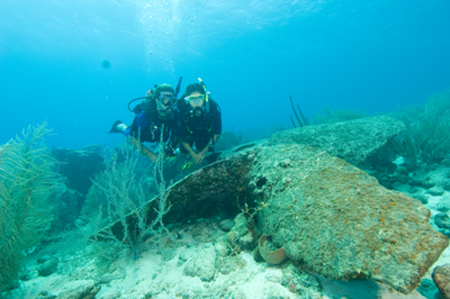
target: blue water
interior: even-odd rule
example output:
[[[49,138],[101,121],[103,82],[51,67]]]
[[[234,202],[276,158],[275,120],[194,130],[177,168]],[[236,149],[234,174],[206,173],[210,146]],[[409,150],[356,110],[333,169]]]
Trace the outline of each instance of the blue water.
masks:
[[[134,116],[125,108],[129,100],[141,96],[156,83],[177,83],[179,77],[184,76],[182,90],[200,76],[222,108],[224,128],[252,136],[284,126],[291,127],[289,119],[289,93],[309,117],[326,106],[338,109],[351,109],[372,114],[395,111],[399,106],[424,104],[430,94],[450,89],[450,0],[427,1],[409,0],[386,1],[360,0],[325,1],[294,1],[272,0],[267,1],[217,0],[202,1],[96,0],[0,0],[0,80],[1,118],[0,143],[4,143],[30,124],[39,124],[46,120],[56,135],[47,138],[49,145],[76,148],[95,143],[111,146],[123,141],[123,136],[105,134],[117,118],[129,123]],[[104,60],[110,61],[110,68],[101,67]]]

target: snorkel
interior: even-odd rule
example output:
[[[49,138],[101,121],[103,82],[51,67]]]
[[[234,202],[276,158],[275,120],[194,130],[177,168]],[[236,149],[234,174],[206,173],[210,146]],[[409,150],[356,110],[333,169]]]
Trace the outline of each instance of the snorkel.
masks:
[[[175,92],[175,97],[177,97],[180,91],[182,79],[182,76],[180,76],[180,78],[176,87]]]

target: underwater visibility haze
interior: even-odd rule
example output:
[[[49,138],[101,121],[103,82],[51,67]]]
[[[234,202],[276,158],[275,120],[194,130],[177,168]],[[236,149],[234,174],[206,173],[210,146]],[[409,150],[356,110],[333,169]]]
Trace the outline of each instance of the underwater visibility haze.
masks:
[[[111,146],[124,141],[121,136],[105,134],[117,118],[129,124],[134,116],[126,109],[127,101],[141,96],[156,83],[168,83],[175,85],[183,75],[182,90],[200,76],[223,110],[224,128],[244,133],[250,139],[264,136],[265,132],[291,126],[289,119],[289,93],[309,117],[326,106],[336,109],[351,109],[373,115],[394,110],[400,106],[422,105],[431,94],[450,89],[450,17],[450,3],[444,0],[428,1],[361,1],[351,0],[335,1],[313,0],[275,1],[193,1],[95,0],[66,1],[60,0],[22,1],[4,0],[0,2],[0,90],[2,122],[0,140],[3,144],[30,124],[39,124],[47,120],[55,135],[46,138],[51,146],[79,148],[94,143]]]
[[[170,0],[0,0],[0,12],[0,298],[294,298],[435,299],[441,285],[450,286],[450,199],[450,0],[365,0],[270,0],[266,1]],[[125,145],[123,134],[107,134],[117,119],[131,125],[134,115],[126,108],[130,100],[143,97],[155,84],[168,83],[174,87],[182,76],[181,95],[188,85],[201,78],[222,110],[223,130],[214,152],[207,155],[210,140],[199,154],[182,155],[172,149],[169,142],[150,153]],[[183,118],[183,131],[194,136],[200,129],[185,120],[193,120],[192,103],[203,102],[193,91]],[[199,128],[218,137],[219,116],[205,113],[204,118],[215,123]],[[310,126],[293,130],[292,107]],[[153,122],[145,125],[155,141],[158,127]],[[168,131],[182,135],[172,127],[172,119],[166,119]]]

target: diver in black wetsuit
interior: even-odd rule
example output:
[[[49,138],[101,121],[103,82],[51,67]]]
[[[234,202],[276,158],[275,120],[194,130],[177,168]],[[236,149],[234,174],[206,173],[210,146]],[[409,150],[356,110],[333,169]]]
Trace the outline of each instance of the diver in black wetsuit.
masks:
[[[114,123],[110,133],[122,133],[128,138],[130,143],[141,153],[153,161],[157,161],[158,156],[143,145],[143,142],[159,143],[161,136],[161,129],[164,125],[163,139],[166,155],[173,155],[173,151],[176,145],[174,140],[174,136],[173,132],[176,125],[175,114],[176,116],[176,98],[173,87],[168,84],[161,84],[152,91],[149,91],[144,102],[136,106],[133,111],[137,114],[131,126],[127,126],[119,120]]]
[[[186,91],[178,102],[177,121],[177,127],[176,132],[181,144],[180,149],[180,153],[189,153],[195,163],[201,163],[204,159],[208,151],[214,151],[214,146],[220,136],[222,129],[221,111],[219,105],[214,101],[206,90],[204,83],[200,79],[200,84],[196,83],[188,85]]]

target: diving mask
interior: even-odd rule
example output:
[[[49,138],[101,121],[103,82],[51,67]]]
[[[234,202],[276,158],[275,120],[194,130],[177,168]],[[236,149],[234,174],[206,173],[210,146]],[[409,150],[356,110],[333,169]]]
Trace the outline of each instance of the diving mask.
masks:
[[[197,96],[189,96],[185,98],[186,101],[192,104],[201,103],[204,101],[205,97],[204,95],[199,95]]]
[[[160,103],[165,106],[173,106],[175,105],[177,100],[175,96],[167,95],[162,95],[157,99],[159,99]]]

